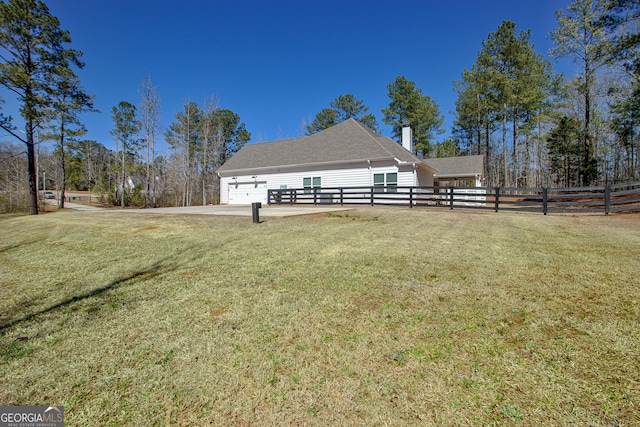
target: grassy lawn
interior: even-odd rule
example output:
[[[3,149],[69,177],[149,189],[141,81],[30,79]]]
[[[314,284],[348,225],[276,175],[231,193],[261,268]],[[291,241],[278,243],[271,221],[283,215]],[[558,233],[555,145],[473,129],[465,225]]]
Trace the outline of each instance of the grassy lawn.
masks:
[[[0,217],[0,405],[64,405],[66,426],[179,425],[560,425],[627,426],[640,424],[640,216],[557,216],[369,208],[335,214],[273,219],[257,225],[248,218],[61,212],[32,217]]]

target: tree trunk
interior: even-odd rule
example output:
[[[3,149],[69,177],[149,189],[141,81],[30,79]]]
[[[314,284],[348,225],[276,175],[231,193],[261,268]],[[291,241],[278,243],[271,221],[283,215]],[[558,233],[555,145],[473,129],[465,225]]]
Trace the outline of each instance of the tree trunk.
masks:
[[[125,181],[126,177],[125,168],[125,143],[123,140],[122,147],[122,186],[121,203],[121,207],[124,208],[125,206],[125,189],[126,185]]]
[[[590,185],[592,180],[591,173],[589,172],[590,162],[590,144],[591,146],[589,129],[590,125],[590,95],[588,87],[585,94],[585,110],[584,133],[583,158],[582,185],[585,186]]]
[[[507,138],[507,106],[505,102],[503,113],[503,134],[502,138],[503,144],[503,155],[504,169],[503,186],[506,187],[508,186],[508,161]]]
[[[37,178],[36,173],[35,151],[33,135],[34,133],[34,123],[33,119],[28,119],[26,123],[26,135],[27,139],[26,144],[27,148],[28,170],[30,197],[30,209],[29,211],[30,215],[35,215],[39,214],[38,205]]]
[[[546,178],[542,175],[544,174],[542,166],[543,162],[542,155],[542,145],[541,126],[540,113],[538,116],[538,121],[537,130],[538,134],[537,141],[537,166],[538,176],[536,182],[536,186],[541,187],[546,186],[544,185]]]
[[[209,137],[205,136],[203,144],[203,148],[202,171],[202,206],[206,206],[207,199],[206,192],[207,188],[206,184],[207,156],[207,150],[208,138]]]
[[[489,127],[490,129],[488,113],[487,114],[487,120],[485,126],[485,144],[486,148],[485,151],[486,155],[485,162],[485,177],[489,178],[489,176],[494,174],[492,170],[490,175],[490,163],[492,158],[492,154],[490,148],[490,144]],[[492,184],[496,184],[493,181]]]
[[[518,125],[517,110],[518,109],[514,108],[513,115],[513,148],[514,170],[515,186],[519,188],[520,168],[519,157],[518,142],[519,134],[518,129]]]
[[[523,176],[523,181],[522,183],[524,187],[530,187],[529,183],[530,163],[530,157],[529,153],[530,147],[530,138],[529,133],[525,133],[525,150],[523,154],[524,160],[522,176]]]
[[[481,121],[481,117],[480,98],[479,94],[476,94],[477,102],[477,154],[480,155],[482,150],[481,133],[482,128]]]
[[[59,207],[64,208],[65,197],[66,179],[65,151],[64,150],[64,118],[61,119],[60,140],[60,155],[61,159],[62,181],[62,186],[59,201]]]
[[[590,170],[590,160],[591,162],[590,153],[591,149],[590,132],[590,108],[591,98],[590,94],[591,76],[590,62],[587,55],[585,55],[586,60],[584,66],[585,80],[584,95],[585,111],[584,124],[583,163],[584,163],[581,171],[582,183],[583,186],[591,185],[592,178]],[[585,39],[587,36],[587,31],[585,27]]]
[[[147,139],[146,143],[147,147],[146,146],[147,150],[146,179],[146,207],[149,208],[151,207],[150,183],[150,143],[148,139]]]

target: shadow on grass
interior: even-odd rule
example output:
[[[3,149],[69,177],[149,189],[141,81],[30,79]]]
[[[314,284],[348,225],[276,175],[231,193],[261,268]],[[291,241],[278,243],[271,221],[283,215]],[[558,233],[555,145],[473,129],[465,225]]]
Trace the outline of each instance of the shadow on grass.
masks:
[[[220,251],[229,243],[236,239],[232,237],[224,241],[218,242],[199,249],[197,245],[193,245],[190,247],[182,248],[176,253],[167,256],[157,261],[149,267],[131,274],[125,277],[115,280],[104,286],[92,290],[83,294],[74,296],[66,299],[45,309],[12,320],[0,325],[0,333],[18,324],[29,321],[40,316],[68,306],[76,302],[84,300],[95,296],[99,296],[122,285],[137,280],[147,280],[158,275],[174,271],[184,264],[201,257],[208,253]]]
[[[10,245],[2,247],[0,247],[0,253],[8,252],[9,251],[25,246],[37,243],[39,243],[45,240],[45,238],[40,238],[33,240],[19,243],[19,244]]]
[[[144,270],[135,272],[125,277],[115,280],[104,286],[92,290],[83,294],[71,297],[47,308],[34,313],[29,314],[0,325],[0,333],[18,324],[29,321],[37,317],[68,306],[76,302],[104,294],[104,293],[114,289],[125,283],[140,279],[147,280],[160,274],[175,270],[179,264],[172,265],[166,262],[174,257],[165,257]]]

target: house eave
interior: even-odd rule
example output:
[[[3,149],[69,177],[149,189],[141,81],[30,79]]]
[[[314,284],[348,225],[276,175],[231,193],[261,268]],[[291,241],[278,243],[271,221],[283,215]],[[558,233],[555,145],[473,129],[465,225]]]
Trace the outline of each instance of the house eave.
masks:
[[[419,162],[407,161],[402,161],[396,158],[394,158],[396,162],[397,162],[399,166],[412,166],[415,170],[419,167],[424,167],[431,171],[431,172],[436,173],[437,171],[436,169],[427,164],[423,162],[417,161]]]
[[[338,165],[345,165],[363,163],[383,161],[395,161],[399,164],[405,164],[403,163],[411,164],[411,162],[401,162],[397,159],[393,157],[386,157],[384,158],[372,158],[358,159],[335,161],[310,163],[286,165],[270,166],[266,167],[246,168],[233,169],[218,171],[218,175],[222,177],[223,176],[259,173],[276,172],[284,170],[292,169]]]

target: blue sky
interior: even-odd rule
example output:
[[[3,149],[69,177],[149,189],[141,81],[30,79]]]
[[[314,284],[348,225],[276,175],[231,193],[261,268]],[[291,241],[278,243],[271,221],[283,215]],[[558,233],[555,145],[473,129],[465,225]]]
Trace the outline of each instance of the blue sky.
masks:
[[[88,129],[88,137],[113,148],[111,108],[123,100],[138,105],[140,84],[149,74],[162,99],[162,124],[165,128],[186,102],[195,101],[201,104],[214,95],[222,107],[238,113],[256,142],[301,136],[303,120],[309,121],[339,95],[351,93],[364,102],[382,125],[382,109],[388,105],[386,85],[399,76],[405,76],[436,101],[445,115],[446,137],[452,124],[455,97],[452,82],[474,63],[482,41],[505,20],[514,20],[519,30],[532,29],[531,41],[539,53],[546,54],[551,47],[548,32],[556,27],[555,11],[570,3],[565,0],[395,0],[391,1],[373,0],[235,0],[231,1],[197,0],[47,0],[51,13],[60,19],[62,27],[70,31],[73,41],[71,46],[84,52],[85,68],[78,73],[87,92],[95,95],[95,106],[102,112],[85,115],[84,121]],[[18,116],[9,93],[0,92],[6,102],[4,112]],[[381,134],[391,135],[389,127],[381,126]]]

